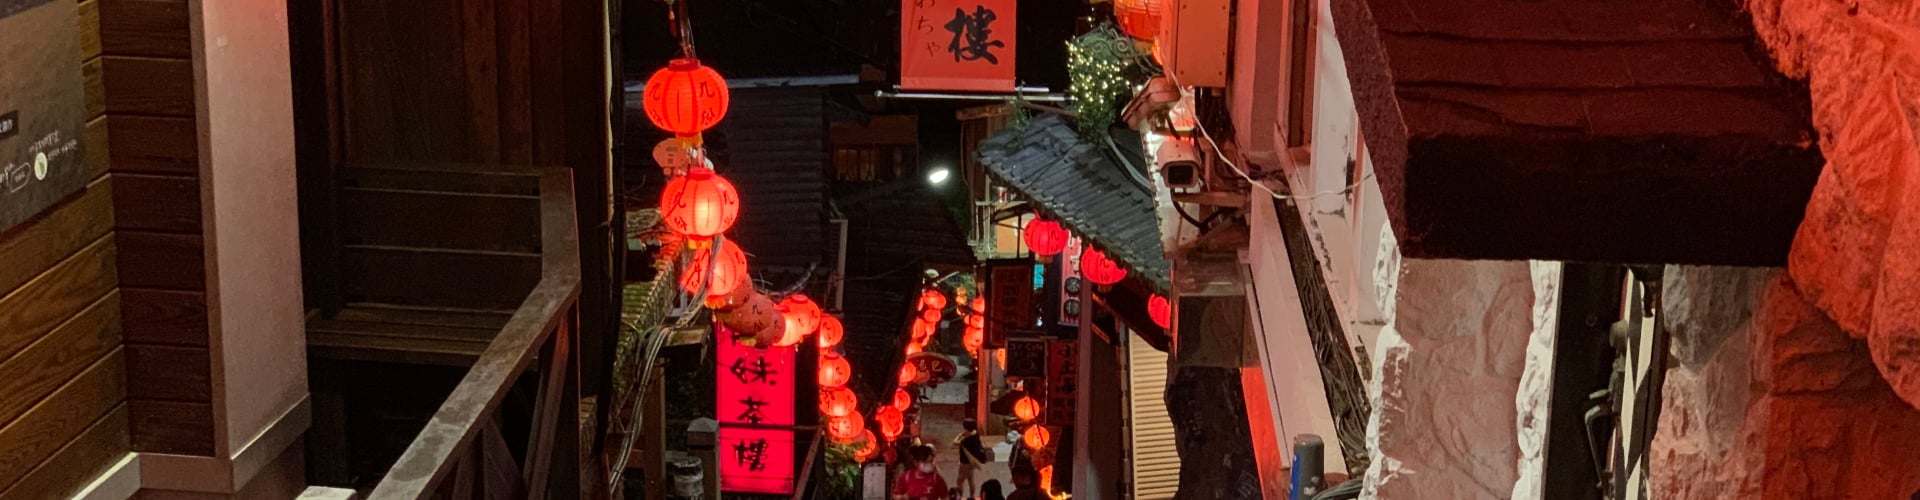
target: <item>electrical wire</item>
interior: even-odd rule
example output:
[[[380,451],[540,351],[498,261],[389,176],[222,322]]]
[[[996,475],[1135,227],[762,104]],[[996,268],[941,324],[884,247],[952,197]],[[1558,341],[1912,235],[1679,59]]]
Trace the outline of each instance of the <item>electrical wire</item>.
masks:
[[[1310,200],[1321,196],[1336,195],[1344,196],[1352,192],[1367,181],[1373,178],[1374,173],[1370,171],[1364,176],[1340,189],[1324,191],[1303,195],[1282,194],[1269,187],[1264,183],[1253,178],[1224,154],[1218,144],[1206,129],[1200,120],[1196,120],[1194,127],[1206,141],[1210,147],[1213,156],[1217,158],[1232,171],[1254,187],[1267,193],[1275,199],[1282,200]],[[1182,86],[1175,75],[1171,73],[1165,74],[1177,87]]]

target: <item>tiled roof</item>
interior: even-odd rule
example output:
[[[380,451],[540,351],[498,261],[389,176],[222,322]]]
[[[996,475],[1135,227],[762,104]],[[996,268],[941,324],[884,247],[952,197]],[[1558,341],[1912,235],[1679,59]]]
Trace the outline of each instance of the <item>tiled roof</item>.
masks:
[[[1146,185],[1136,179],[1105,144],[1092,144],[1079,137],[1071,123],[1055,115],[1036,117],[1021,128],[1009,128],[980,143],[980,159],[990,173],[1097,248],[1101,249],[1160,294],[1170,290],[1170,266],[1164,254],[1153,198]]]

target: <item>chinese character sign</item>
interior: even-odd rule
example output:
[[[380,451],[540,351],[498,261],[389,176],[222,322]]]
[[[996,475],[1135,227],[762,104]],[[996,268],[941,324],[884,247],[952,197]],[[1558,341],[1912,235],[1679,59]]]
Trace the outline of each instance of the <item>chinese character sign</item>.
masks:
[[[1011,92],[1015,89],[1016,0],[902,0],[901,33],[901,87],[906,89]]]
[[[770,427],[791,426],[795,424],[797,352],[791,347],[762,349],[736,344],[731,333],[721,328],[718,332],[717,373],[717,417],[721,424],[719,440],[721,489],[727,492],[791,495],[794,487],[794,432]]]

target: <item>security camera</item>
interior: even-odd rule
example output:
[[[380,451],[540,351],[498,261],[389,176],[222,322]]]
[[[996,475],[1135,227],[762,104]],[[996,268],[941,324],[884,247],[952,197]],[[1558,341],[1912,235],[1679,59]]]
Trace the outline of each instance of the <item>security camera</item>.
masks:
[[[1177,191],[1191,191],[1200,189],[1204,183],[1201,156],[1198,150],[1190,141],[1182,139],[1171,139],[1164,142],[1156,151],[1155,158],[1162,177],[1170,189]]]

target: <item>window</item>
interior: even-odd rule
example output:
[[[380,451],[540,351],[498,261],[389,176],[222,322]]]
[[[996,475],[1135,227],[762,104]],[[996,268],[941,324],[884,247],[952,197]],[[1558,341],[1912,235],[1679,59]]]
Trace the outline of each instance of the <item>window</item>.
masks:
[[[834,180],[844,182],[882,182],[895,180],[905,176],[915,163],[916,149],[911,145],[855,145],[836,147],[833,152],[832,163],[834,171]]]

